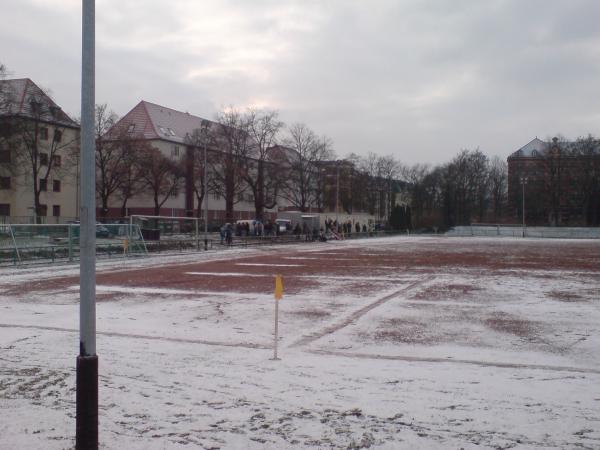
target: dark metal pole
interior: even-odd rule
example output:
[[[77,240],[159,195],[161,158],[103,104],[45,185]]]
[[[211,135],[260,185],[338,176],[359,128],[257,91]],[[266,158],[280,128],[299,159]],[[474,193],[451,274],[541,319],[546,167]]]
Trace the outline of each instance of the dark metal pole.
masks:
[[[77,359],[76,376],[76,449],[98,449],[98,358],[96,354],[96,338],[95,289],[96,285],[95,262],[96,227],[95,200],[95,153],[94,130],[95,86],[95,0],[82,0],[82,74],[81,97],[81,201],[80,218],[81,222],[80,233],[80,352]]]

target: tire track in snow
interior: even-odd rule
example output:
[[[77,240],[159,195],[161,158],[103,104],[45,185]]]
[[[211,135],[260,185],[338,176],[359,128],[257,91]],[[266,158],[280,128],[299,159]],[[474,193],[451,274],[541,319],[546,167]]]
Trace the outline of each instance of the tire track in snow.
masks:
[[[333,324],[319,331],[315,331],[291,344],[287,347],[292,348],[307,345],[327,335],[332,334],[349,325],[363,316],[367,313],[401,294],[414,289],[419,286],[433,279],[433,276],[428,276],[414,282],[405,287],[375,301],[354,312],[339,322]]]
[[[163,341],[185,343],[199,344],[217,346],[246,348],[253,349],[272,349],[272,345],[259,344],[247,342],[232,342],[214,341],[198,339],[180,338],[175,337],[155,336],[130,333],[112,332],[98,332],[95,334],[99,335],[113,337],[120,337],[138,339]],[[20,325],[0,323],[0,328],[8,328],[31,329],[50,331],[54,331],[79,333],[79,330],[66,328],[46,326],[28,325]]]
[[[545,365],[518,363],[472,360],[434,357],[423,357],[395,355],[387,355],[358,353],[324,350],[308,350],[309,353],[320,355],[324,355],[363,359],[389,360],[415,362],[448,363],[477,365],[483,367],[513,368],[518,369],[526,369],[581,373],[600,374],[600,369],[563,366]]]

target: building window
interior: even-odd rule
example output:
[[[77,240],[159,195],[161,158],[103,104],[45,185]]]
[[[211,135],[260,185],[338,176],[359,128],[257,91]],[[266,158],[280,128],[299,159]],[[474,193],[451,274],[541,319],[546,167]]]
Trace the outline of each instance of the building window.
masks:
[[[40,165],[47,166],[48,164],[48,154],[46,153],[40,153],[39,156]]]
[[[10,163],[11,161],[11,154],[10,150],[1,150],[0,153],[0,163]]]
[[[46,127],[42,127],[39,129],[40,135],[40,139],[43,140],[48,140],[48,128]]]
[[[38,216],[43,217],[47,216],[47,205],[43,204],[40,204],[39,207],[39,212]]]
[[[53,165],[56,167],[61,167],[61,156],[59,155],[53,155],[52,159],[53,161]]]
[[[53,180],[53,192],[61,192],[61,181],[59,180]]]
[[[39,182],[39,190],[42,191],[47,191],[47,180],[45,179],[40,179]]]
[[[174,157],[179,157],[180,151],[180,150],[179,146],[175,145],[174,144],[171,154]]]
[[[10,204],[0,204],[0,216],[10,216]]]
[[[60,130],[55,130],[54,133],[54,141],[57,142],[61,142],[62,138],[62,131]]]
[[[9,177],[0,177],[0,189],[11,189],[11,178]]]
[[[131,123],[128,127],[128,128],[127,132],[131,134],[132,133],[134,132],[135,128],[135,123]]]
[[[60,205],[53,205],[53,209],[52,213],[53,217],[60,217]]]

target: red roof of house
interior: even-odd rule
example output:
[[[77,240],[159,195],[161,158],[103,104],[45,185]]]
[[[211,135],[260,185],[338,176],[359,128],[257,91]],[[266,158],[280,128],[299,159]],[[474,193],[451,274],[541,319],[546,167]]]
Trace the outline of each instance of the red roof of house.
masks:
[[[16,79],[0,80],[0,115],[14,115],[38,119],[45,122],[76,128],[80,126],[73,120],[39,87],[29,78],[22,79]],[[33,111],[36,103],[42,105],[38,112]]]
[[[209,121],[200,117],[179,111],[142,100],[130,111],[117,122],[114,128],[127,130],[131,133],[146,139],[158,139],[165,140],[177,143],[184,143],[186,140],[186,136],[191,136],[195,130],[201,129],[203,122],[208,124],[210,128],[217,125],[213,122]]]

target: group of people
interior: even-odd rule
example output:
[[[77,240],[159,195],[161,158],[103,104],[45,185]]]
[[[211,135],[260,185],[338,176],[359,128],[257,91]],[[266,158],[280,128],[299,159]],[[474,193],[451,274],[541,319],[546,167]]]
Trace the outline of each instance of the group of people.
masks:
[[[349,234],[353,232],[353,227],[355,232],[359,233],[361,231],[365,233],[368,231],[366,223],[361,226],[357,220],[354,224],[350,220],[343,222],[339,222],[339,224],[337,220],[328,219],[325,223],[325,231],[328,232],[330,231],[339,234],[341,233],[345,234]]]
[[[296,223],[291,231],[299,240],[302,235],[305,241],[319,241],[324,242],[330,239],[343,239],[344,235],[354,232],[359,233],[361,232],[366,233],[373,229],[365,224],[361,224],[357,221],[353,223],[351,220],[337,222],[339,220],[329,219],[325,221],[325,228],[309,227],[307,223]],[[279,227],[271,222],[267,221],[264,224],[257,220],[252,221],[238,221],[235,225],[227,223],[220,228],[220,242],[222,246],[224,244],[231,245],[234,233],[237,236],[266,236],[279,235]]]

